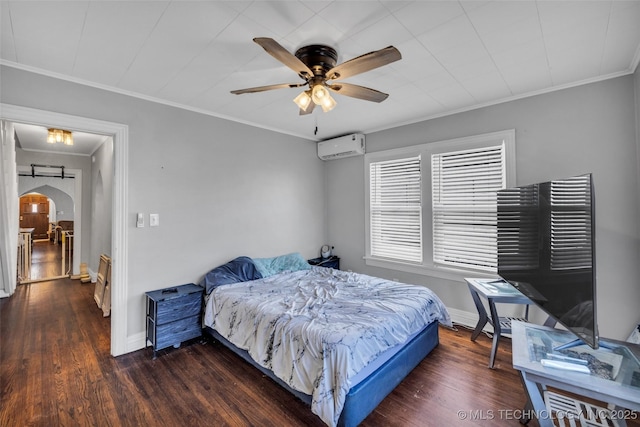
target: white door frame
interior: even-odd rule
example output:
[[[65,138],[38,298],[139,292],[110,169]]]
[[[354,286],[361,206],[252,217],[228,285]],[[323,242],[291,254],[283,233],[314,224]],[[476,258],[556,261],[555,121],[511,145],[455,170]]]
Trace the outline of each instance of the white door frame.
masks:
[[[127,125],[48,111],[0,103],[0,118],[8,121],[52,127],[59,127],[71,130],[112,136],[114,143],[114,171],[112,225],[112,268],[111,335],[111,355],[116,356],[126,353],[136,348],[129,349],[127,333],[128,297],[127,287],[128,269],[128,233],[126,219],[127,212],[128,162],[128,129]]]
[[[10,296],[14,293],[17,282],[17,267],[19,219],[19,203],[17,199],[17,185],[14,128],[12,123],[0,119],[0,163],[3,169],[0,173],[0,231],[4,238],[0,240],[0,298],[5,298]]]

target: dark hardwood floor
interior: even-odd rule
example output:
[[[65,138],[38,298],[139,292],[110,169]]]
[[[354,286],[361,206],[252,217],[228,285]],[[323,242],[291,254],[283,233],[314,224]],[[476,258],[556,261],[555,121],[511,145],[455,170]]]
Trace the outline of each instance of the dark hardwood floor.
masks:
[[[62,245],[47,240],[33,241],[32,253],[31,280],[39,280],[48,278],[57,277],[62,275]],[[66,259],[67,267],[69,264],[68,253]]]
[[[221,345],[204,340],[197,340],[180,348],[160,351],[157,359],[153,360],[151,348],[114,358],[109,354],[110,318],[104,318],[93,300],[94,285],[68,279],[20,285],[12,297],[0,300],[0,426],[71,426],[76,425],[111,426],[324,426],[308,407]],[[362,426],[436,426],[453,425],[518,426],[515,416],[525,403],[525,396],[518,376],[511,366],[511,341],[502,338],[494,369],[487,368],[491,340],[483,334],[474,344],[470,340],[470,331],[465,329],[451,330],[440,327],[441,343],[379,406],[364,422]]]

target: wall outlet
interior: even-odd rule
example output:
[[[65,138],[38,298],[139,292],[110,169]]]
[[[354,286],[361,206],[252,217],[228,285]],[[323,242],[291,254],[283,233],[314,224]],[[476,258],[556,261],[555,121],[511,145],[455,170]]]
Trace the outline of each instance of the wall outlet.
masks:
[[[144,214],[142,213],[137,213],[136,222],[136,226],[137,228],[141,228],[144,227]]]

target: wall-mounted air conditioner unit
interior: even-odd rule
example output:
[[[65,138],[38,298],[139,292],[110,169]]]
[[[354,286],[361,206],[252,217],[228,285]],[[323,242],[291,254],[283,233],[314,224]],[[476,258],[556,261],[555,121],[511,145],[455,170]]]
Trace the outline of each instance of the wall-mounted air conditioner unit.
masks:
[[[317,149],[318,157],[323,160],[327,160],[362,155],[365,153],[365,138],[364,134],[351,134],[327,140],[321,141],[317,144]]]

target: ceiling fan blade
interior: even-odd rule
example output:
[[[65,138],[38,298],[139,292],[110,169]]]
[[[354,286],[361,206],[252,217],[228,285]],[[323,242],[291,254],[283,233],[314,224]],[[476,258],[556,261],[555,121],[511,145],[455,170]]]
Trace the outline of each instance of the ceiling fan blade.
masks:
[[[380,50],[367,53],[338,65],[333,68],[326,73],[327,80],[335,80],[350,77],[394,62],[402,58],[400,52],[392,45]]]
[[[238,94],[236,95],[247,93],[253,93],[260,92],[277,89],[288,88],[292,88],[304,86],[308,83],[293,83],[291,84],[276,84],[257,87],[235,90],[231,91],[232,94]]]
[[[326,85],[330,90],[341,95],[343,95],[378,103],[384,101],[389,95],[373,89],[357,85],[345,83],[335,83],[337,84]]]
[[[288,51],[272,38],[254,38],[253,41],[262,47],[268,53],[276,59],[297,73],[302,78],[307,79],[314,76],[313,71],[299,59]]]
[[[300,109],[299,114],[300,115],[304,115],[311,114],[313,111],[315,107],[315,103],[313,101],[311,102],[310,102],[306,109]]]

